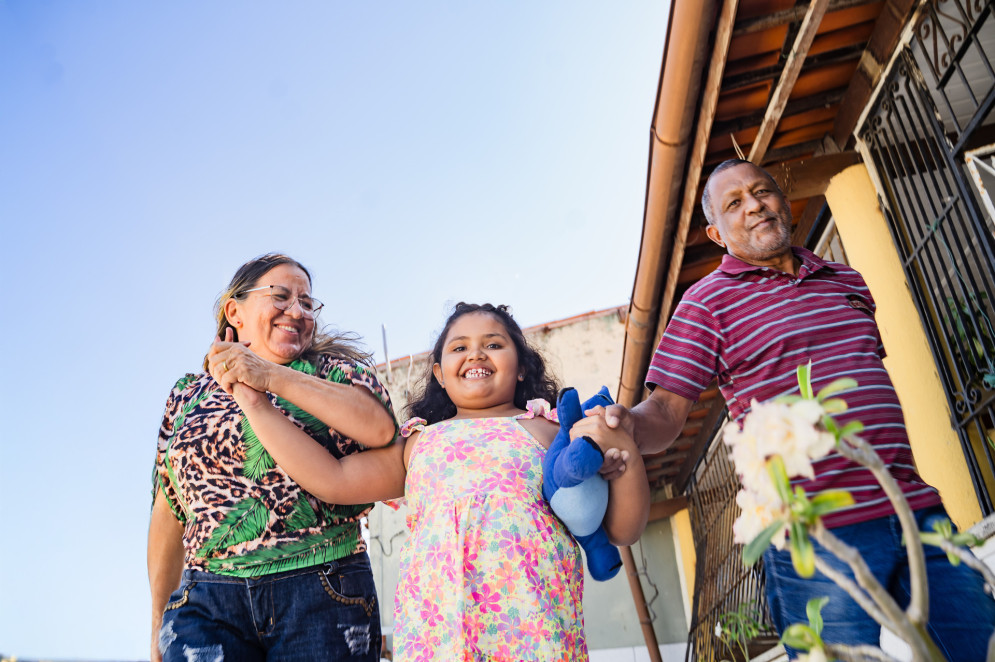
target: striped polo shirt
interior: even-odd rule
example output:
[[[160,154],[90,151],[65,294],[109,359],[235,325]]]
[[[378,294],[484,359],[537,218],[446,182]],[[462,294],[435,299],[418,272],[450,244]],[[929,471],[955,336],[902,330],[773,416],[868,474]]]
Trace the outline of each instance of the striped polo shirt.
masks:
[[[678,305],[654,356],[646,379],[648,388],[659,386],[694,402],[716,376],[733,421],[741,425],[753,399],[761,402],[798,391],[796,366],[811,361],[814,392],[837,378],[852,377],[859,386],[837,395],[848,403],[848,410],[835,418],[842,424],[859,419],[865,426],[862,437],[871,443],[901,487],[913,510],[941,503],[937,491],[923,482],[916,472],[899,400],[881,359],[886,356],[874,317],[875,304],[864,281],[856,271],[840,263],[826,262],[804,248],[792,248],[801,265],[796,277],[773,268],[753,266],[727,254],[718,268],[690,288]],[[846,489],[854,496],[855,504],[823,518],[829,528],[852,524],[892,514],[894,510],[870,471],[833,452],[814,463],[815,479],[793,479],[811,495],[827,489]]]

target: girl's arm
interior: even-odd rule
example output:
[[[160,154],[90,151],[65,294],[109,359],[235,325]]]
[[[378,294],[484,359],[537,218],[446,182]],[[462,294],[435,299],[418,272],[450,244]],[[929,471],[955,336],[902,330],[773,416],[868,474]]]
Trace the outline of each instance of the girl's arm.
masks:
[[[325,502],[345,505],[360,504],[403,497],[405,472],[402,456],[405,446],[400,441],[390,446],[348,455],[341,459],[336,458],[324,447],[294,424],[261,393],[244,384],[236,383],[233,389],[233,396],[262,444],[289,476],[311,494]],[[382,411],[386,410],[379,404],[375,404]]]
[[[154,501],[148,534],[147,565],[152,598],[151,643],[151,662],[158,662],[162,659],[158,646],[160,629],[164,610],[171,593],[179,587],[184,559],[184,550],[182,542],[183,526],[175,517],[163,495],[159,492]]]
[[[628,457],[615,478],[609,481],[609,502],[604,522],[604,526],[612,544],[620,546],[633,544],[640,538],[647,524],[649,512],[649,490],[648,479],[642,457],[631,435],[622,428],[609,428],[603,416],[588,416],[571,427],[571,440],[585,435],[594,440],[607,455],[610,449],[617,449],[621,452],[627,452]]]
[[[262,359],[243,344],[231,341],[231,330],[227,329],[227,340],[213,342],[208,354],[209,370],[224,390],[231,394],[235,383],[243,383],[258,391],[274,393],[315,416],[341,434],[369,448],[385,447],[395,436],[395,422],[388,409],[364,386],[331,382]]]

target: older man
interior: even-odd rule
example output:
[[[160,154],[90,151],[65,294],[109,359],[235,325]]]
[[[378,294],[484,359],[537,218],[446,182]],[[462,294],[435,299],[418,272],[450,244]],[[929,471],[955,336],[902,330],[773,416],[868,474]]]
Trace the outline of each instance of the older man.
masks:
[[[734,422],[740,425],[753,399],[763,401],[797,391],[796,367],[811,360],[814,389],[841,377],[854,377],[859,386],[840,395],[850,405],[839,421],[860,420],[866,425],[863,435],[881,456],[915,512],[921,529],[930,529],[931,521],[946,516],[936,490],[922,481],[916,471],[898,398],[882,362],[884,351],[874,317],[875,304],[860,274],[845,265],[824,261],[806,249],[790,246],[792,226],[789,204],[769,174],[747,161],[732,160],[721,163],[707,180],[702,201],[709,238],[728,251],[719,267],[688,290],[674,313],[654,357],[645,381],[652,395],[629,412],[619,405],[606,412],[607,425],[629,427],[644,455],[661,451],[676,440],[693,403],[716,376]],[[834,453],[814,463],[815,479],[793,481],[811,494],[830,489],[850,490],[856,504],[823,518],[841,540],[858,548],[879,580],[903,607],[908,601],[908,568],[899,525],[892,506],[869,471]],[[950,660],[983,660],[995,620],[995,602],[985,594],[979,577],[965,566],[951,567],[944,554],[932,547],[927,550],[931,591],[930,630]],[[775,624],[782,633],[789,624],[807,621],[805,609],[809,597],[830,596],[823,611],[826,642],[877,645],[881,628],[844,592],[820,573],[807,581],[796,576],[787,550],[779,552],[771,546],[765,556],[768,599]],[[848,575],[849,569],[816,544],[817,553]],[[597,437],[595,424],[583,431]]]

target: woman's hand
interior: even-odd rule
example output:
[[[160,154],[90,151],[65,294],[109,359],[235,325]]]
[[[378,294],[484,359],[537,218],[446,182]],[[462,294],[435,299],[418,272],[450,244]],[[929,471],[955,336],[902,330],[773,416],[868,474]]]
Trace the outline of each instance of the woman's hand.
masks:
[[[279,366],[258,356],[248,348],[248,343],[234,342],[232,328],[226,328],[225,338],[216,340],[211,346],[208,353],[208,370],[225,392],[236,396],[235,389],[236,384],[241,384],[262,393],[272,390],[271,383],[275,372]]]

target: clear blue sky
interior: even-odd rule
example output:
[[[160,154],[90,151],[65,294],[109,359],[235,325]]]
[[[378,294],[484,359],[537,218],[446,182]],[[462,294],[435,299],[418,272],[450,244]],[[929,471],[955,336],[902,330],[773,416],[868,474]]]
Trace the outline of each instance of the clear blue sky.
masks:
[[[260,253],[283,250],[313,269],[315,295],[327,302],[323,321],[362,334],[381,361],[380,324],[386,324],[392,358],[427,349],[451,304],[461,300],[509,303],[524,326],[628,302],[637,258],[645,187],[649,129],[666,28],[665,0],[615,3],[570,1],[516,2],[61,2],[0,0],[0,276],[5,289],[0,417],[0,505],[4,534],[0,554],[0,653],[25,657],[147,659],[149,610],[145,547],[156,432],[167,392],[179,375],[196,370],[212,336],[212,304],[238,265]]]

